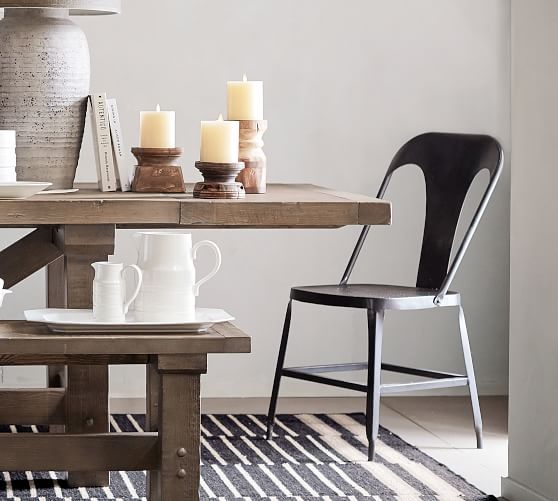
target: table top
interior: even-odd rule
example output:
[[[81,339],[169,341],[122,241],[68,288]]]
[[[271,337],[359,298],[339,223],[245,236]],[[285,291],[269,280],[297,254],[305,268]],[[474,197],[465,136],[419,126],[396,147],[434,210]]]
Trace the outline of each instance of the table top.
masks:
[[[94,185],[78,185],[79,192],[66,194],[39,194],[25,200],[0,200],[0,226],[9,227],[74,224],[114,224],[121,228],[158,227],[213,228],[331,228],[352,225],[387,225],[391,223],[391,204],[387,201],[361,195],[336,191],[308,184],[270,184],[266,194],[248,195],[243,200],[207,200],[193,199],[192,186],[188,185],[186,194],[145,194],[126,192],[107,193],[99,192]]]
[[[251,341],[250,337],[231,323],[216,324],[205,333],[163,334],[68,334],[51,333],[44,324],[22,321],[2,321],[0,325],[0,354],[5,355],[146,355],[220,353],[250,353]]]

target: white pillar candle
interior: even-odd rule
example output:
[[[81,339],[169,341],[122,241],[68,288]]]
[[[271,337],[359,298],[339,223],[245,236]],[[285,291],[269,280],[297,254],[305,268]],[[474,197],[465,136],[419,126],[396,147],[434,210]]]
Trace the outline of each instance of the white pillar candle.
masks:
[[[245,74],[242,81],[230,81],[227,83],[228,105],[228,120],[263,120],[264,115],[263,110],[263,81],[248,81]]]
[[[201,128],[200,157],[201,162],[216,163],[237,163],[239,156],[239,122],[235,121],[223,121],[222,114],[217,121],[201,121]]]
[[[12,130],[0,130],[0,148],[16,148],[16,131]]]
[[[155,111],[144,111],[140,112],[140,147],[145,148],[175,148],[175,111],[161,111],[158,104]]]

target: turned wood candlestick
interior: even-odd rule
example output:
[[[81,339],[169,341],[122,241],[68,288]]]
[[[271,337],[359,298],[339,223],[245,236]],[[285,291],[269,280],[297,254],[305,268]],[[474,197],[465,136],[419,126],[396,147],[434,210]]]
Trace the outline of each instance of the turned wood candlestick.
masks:
[[[236,163],[212,163],[199,161],[195,163],[196,168],[201,172],[204,178],[204,182],[199,182],[195,185],[193,194],[194,198],[209,199],[240,199],[245,198],[245,190],[243,184],[234,180],[244,167],[244,163],[240,162]]]
[[[132,184],[132,191],[136,192],[157,193],[185,193],[185,186],[181,167],[175,164],[183,153],[183,148],[145,148],[135,147],[131,150],[137,160],[138,164],[136,167]]]
[[[244,185],[246,193],[255,194],[266,193],[266,168],[267,160],[263,148],[264,144],[263,140],[263,136],[267,129],[267,120],[239,120],[240,133],[239,152],[239,161],[244,162],[245,167],[239,174],[236,179]]]

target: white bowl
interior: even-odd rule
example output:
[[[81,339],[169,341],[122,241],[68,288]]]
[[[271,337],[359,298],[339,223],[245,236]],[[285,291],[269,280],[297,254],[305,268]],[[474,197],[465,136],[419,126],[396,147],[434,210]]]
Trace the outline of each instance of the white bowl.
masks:
[[[21,181],[19,182],[0,182],[0,199],[22,199],[30,197],[44,190],[53,184],[49,182],[29,182]]]

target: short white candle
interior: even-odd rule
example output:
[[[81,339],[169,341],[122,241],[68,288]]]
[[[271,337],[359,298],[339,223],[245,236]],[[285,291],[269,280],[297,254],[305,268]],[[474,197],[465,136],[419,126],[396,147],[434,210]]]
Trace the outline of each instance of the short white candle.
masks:
[[[16,131],[12,130],[0,130],[0,148],[16,148]]]
[[[140,112],[140,147],[145,148],[175,148],[175,111],[161,111],[158,104],[155,111],[144,111]]]
[[[239,123],[236,121],[223,121],[222,114],[217,121],[201,121],[201,128],[200,157],[201,162],[216,163],[237,163],[239,156]]]
[[[245,74],[242,81],[230,81],[227,83],[228,105],[228,120],[263,120],[264,115],[263,110],[263,81],[248,81]]]

